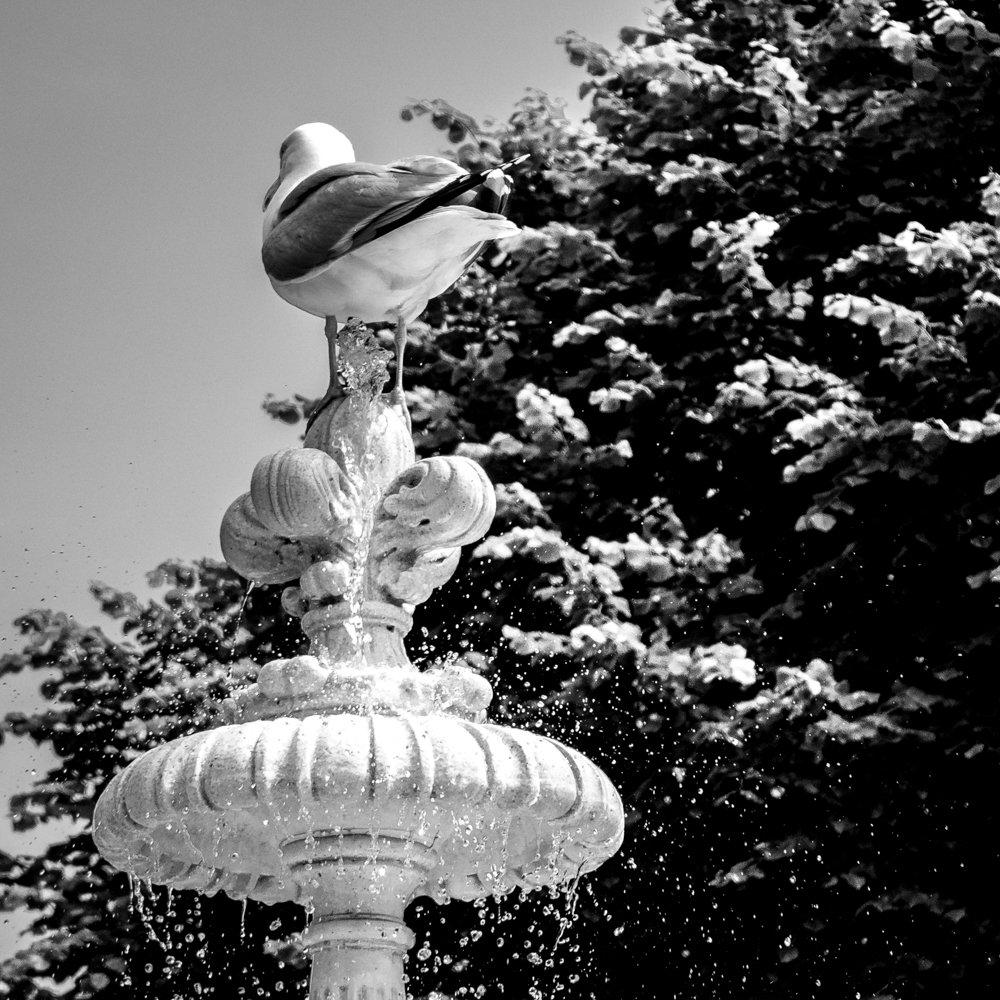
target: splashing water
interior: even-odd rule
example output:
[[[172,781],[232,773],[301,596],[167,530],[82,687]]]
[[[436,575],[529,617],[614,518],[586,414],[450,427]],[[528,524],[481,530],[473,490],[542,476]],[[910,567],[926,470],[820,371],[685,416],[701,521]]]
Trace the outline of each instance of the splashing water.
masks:
[[[152,884],[140,878],[129,875],[132,909],[142,924],[149,939],[157,943],[162,944],[157,937],[150,910],[147,906],[147,902],[143,892],[143,886],[146,885],[149,896],[149,903],[152,904],[154,898]]]
[[[376,509],[381,498],[379,490],[371,484],[370,477],[364,475],[365,467],[370,461],[367,455],[367,438],[357,481],[362,482],[360,530],[351,565],[351,573],[344,599],[350,613],[344,625],[350,637],[352,648],[352,660],[360,661],[363,657],[364,639],[364,625],[362,613],[364,598],[366,572]]]
[[[353,652],[352,659],[360,659],[363,653],[364,629],[362,614],[364,600],[366,570],[376,512],[381,499],[381,490],[376,484],[369,446],[373,420],[372,406],[388,379],[389,352],[381,348],[373,334],[361,324],[350,322],[340,334],[341,369],[348,395],[347,405],[354,408],[359,425],[364,428],[364,436],[356,453],[348,441],[343,444],[343,464],[348,476],[361,487],[359,534],[351,563],[351,575],[344,598],[350,614],[344,625],[351,640]]]
[[[561,916],[559,932],[552,949],[553,958],[568,929],[575,922],[578,902],[580,881],[583,873],[582,863],[571,883],[566,895],[566,912]]]
[[[572,933],[580,919],[578,904],[585,884],[581,865],[553,882],[535,886],[523,885],[513,892],[498,891],[474,901],[478,926],[466,926],[454,934],[451,923],[443,917],[436,919],[436,906],[419,901],[413,905],[419,943],[410,955],[408,967],[415,983],[419,983],[427,997],[452,996],[455,1000],[498,996],[503,990],[501,985],[471,982],[468,975],[483,962],[496,962],[499,955],[506,966],[519,965],[526,980],[524,1000],[550,1000],[559,996],[573,997],[582,963],[588,960]]]
[[[236,664],[235,655],[238,635],[249,599],[257,585],[256,581],[248,580],[245,590],[234,619],[231,637],[232,649],[229,655],[229,662],[226,669],[226,676],[227,684],[231,687],[233,680],[233,672]]]
[[[248,580],[246,588],[235,618],[233,635],[234,641],[242,622],[246,607],[252,593],[258,584],[253,580]]]
[[[349,321],[339,335],[340,368],[348,395],[363,398],[370,401],[380,394],[388,379],[388,363],[391,356],[390,352],[380,347],[374,334],[363,324],[356,321]]]

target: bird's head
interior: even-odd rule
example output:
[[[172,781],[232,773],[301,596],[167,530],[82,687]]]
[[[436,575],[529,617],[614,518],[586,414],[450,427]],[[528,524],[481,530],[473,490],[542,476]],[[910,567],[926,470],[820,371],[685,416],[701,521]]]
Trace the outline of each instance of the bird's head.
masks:
[[[316,170],[326,166],[355,161],[354,148],[347,137],[331,125],[320,122],[302,124],[286,137],[279,150],[280,163],[278,176],[266,192],[263,203],[265,236],[273,225],[285,195]]]

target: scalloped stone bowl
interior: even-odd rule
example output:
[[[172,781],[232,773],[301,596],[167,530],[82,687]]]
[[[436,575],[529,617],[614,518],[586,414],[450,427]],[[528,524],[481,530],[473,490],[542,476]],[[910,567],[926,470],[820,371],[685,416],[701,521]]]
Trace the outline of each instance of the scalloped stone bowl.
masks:
[[[340,714],[252,721],[198,733],[151,750],[113,779],[100,801],[95,818],[95,839],[103,855],[118,867],[153,882],[265,901],[311,901],[318,890],[293,869],[303,848],[288,856],[286,846],[359,834],[390,837],[423,849],[420,880],[411,894],[470,900],[490,894],[560,882],[597,867],[620,847],[623,809],[618,795],[604,774],[582,755],[547,737],[443,715]]]
[[[413,666],[341,665],[329,670],[320,689],[314,687],[323,667],[314,656],[268,663],[260,673],[272,680],[245,690],[227,706],[229,716],[249,719],[178,739],[144,753],[108,784],[94,812],[94,839],[102,854],[118,868],[154,883],[269,902],[294,901],[310,907],[314,915],[303,941],[312,958],[312,1000],[405,999],[403,957],[415,940],[404,922],[404,908],[416,896],[468,900],[546,885],[568,884],[615,854],[622,841],[624,821],[621,799],[603,772],[583,756],[551,738],[481,722],[492,691],[484,678],[457,666],[419,672]],[[321,619],[314,627],[326,637],[330,621]],[[394,649],[396,642],[374,643],[375,648]],[[412,711],[391,707],[403,701]]]

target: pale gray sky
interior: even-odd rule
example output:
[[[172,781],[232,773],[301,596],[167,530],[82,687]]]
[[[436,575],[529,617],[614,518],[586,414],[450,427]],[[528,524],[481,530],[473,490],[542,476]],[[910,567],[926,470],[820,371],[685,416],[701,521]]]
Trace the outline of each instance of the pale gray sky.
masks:
[[[218,523],[228,503],[246,489],[256,459],[295,442],[297,431],[270,421],[259,408],[265,394],[321,394],[326,380],[322,323],[286,305],[272,292],[259,263],[260,204],[276,172],[278,144],[298,123],[327,120],[351,136],[359,158],[378,162],[408,154],[441,151],[445,137],[426,124],[404,125],[397,113],[407,98],[442,97],[477,116],[505,117],[529,86],[574,101],[582,75],[553,40],[568,28],[613,46],[620,26],[646,22],[639,0],[364,0],[300,0],[296,2],[173,0],[23,0],[5,5],[0,51],[0,169],[5,194],[0,251],[0,470],[0,650],[17,648],[13,617],[32,606],[54,606],[93,622],[98,618],[86,589],[91,578],[143,593],[145,572],[167,557],[219,556]],[[18,742],[0,748],[0,802],[25,785],[28,769],[47,767],[49,758]],[[37,705],[39,677],[0,678],[0,711]],[[0,818],[0,848],[34,851],[45,837],[14,837]],[[0,957],[14,950],[16,922],[0,925]]]

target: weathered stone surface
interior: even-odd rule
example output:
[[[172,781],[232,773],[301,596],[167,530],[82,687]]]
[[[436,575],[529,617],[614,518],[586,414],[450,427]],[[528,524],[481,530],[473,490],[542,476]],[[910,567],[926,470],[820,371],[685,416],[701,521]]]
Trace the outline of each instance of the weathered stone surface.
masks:
[[[365,482],[371,491],[381,493],[399,473],[416,460],[407,412],[388,395],[379,395],[369,402],[362,397],[348,396],[333,402],[320,413],[305,435],[304,446],[324,451],[346,469],[362,469]]]
[[[352,587],[357,600],[395,603],[408,608],[425,600],[456,571],[461,546],[484,536],[495,513],[495,493],[480,465],[463,456],[434,457],[416,462],[405,416],[384,395],[367,402],[349,396],[328,406],[309,430],[305,447],[285,449],[259,461],[253,473],[250,492],[239,498],[224,515],[221,536],[224,557],[241,574],[260,583],[286,582],[299,577],[298,587],[289,589],[284,608],[297,616],[350,599]]]
[[[316,656],[305,655],[283,660],[272,660],[259,671],[257,686],[261,694],[271,699],[279,699],[310,694],[320,689],[332,674],[330,668],[323,666]]]
[[[569,883],[616,853],[625,830],[622,802],[605,775],[587,759],[552,739],[484,722],[493,691],[487,679],[456,663],[418,671],[408,659],[403,641],[412,624],[411,611],[454,573],[462,546],[483,537],[495,513],[495,493],[482,468],[466,457],[436,457],[415,462],[405,411],[389,397],[347,397],[329,404],[310,428],[303,448],[285,449],[258,462],[249,492],[236,500],[223,517],[223,554],[238,572],[260,583],[287,583],[282,606],[300,619],[311,644],[310,654],[271,661],[260,669],[257,683],[235,694],[222,708],[226,724],[150,750],[112,780],[97,803],[93,838],[104,856],[121,869],[161,884],[271,902],[294,900],[316,907],[305,945],[314,953],[313,995],[403,997],[403,955],[414,939],[402,921],[404,907],[415,895],[469,900],[522,888]]]
[[[296,578],[317,558],[316,552],[311,550],[307,542],[277,535],[261,521],[247,492],[232,503],[225,513],[220,534],[220,542],[223,556],[232,568],[242,576],[261,584],[283,583]]]
[[[480,465],[466,458],[451,456],[426,459],[409,467],[389,485],[376,518],[372,534],[370,558],[376,563],[375,582],[386,598],[412,604],[424,603],[434,589],[450,579],[457,565],[461,546],[482,537],[489,528],[496,511],[495,492]]]
[[[285,449],[259,460],[252,475],[250,494],[254,509],[260,521],[276,535],[291,538],[306,538],[335,533],[356,538],[361,532],[361,504],[358,489],[344,469],[325,452],[314,448],[302,447]]]
[[[440,716],[344,714],[261,720],[195,734],[147,753],[111,782],[97,806],[94,837],[102,854],[117,866],[153,881],[267,900],[311,898],[311,887],[290,868],[282,846],[297,839],[362,830],[381,835],[396,831],[429,851],[426,875],[412,892],[440,898],[471,899],[515,888],[557,884],[597,867],[619,848],[623,833],[622,804],[606,776],[586,758],[553,740],[530,733]]]

